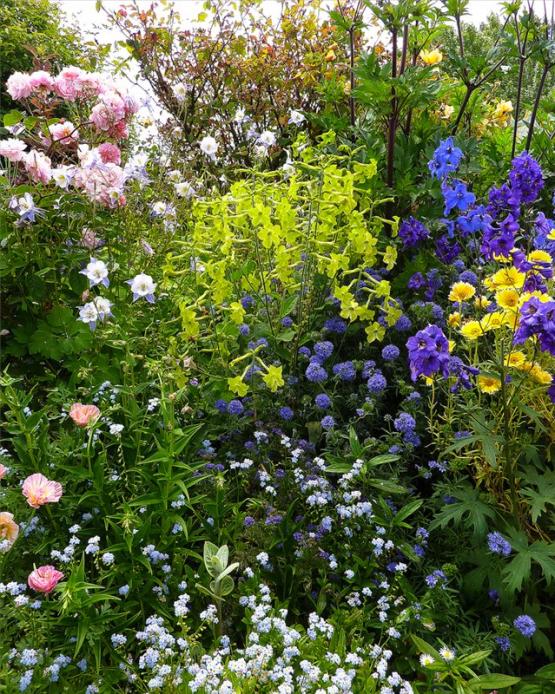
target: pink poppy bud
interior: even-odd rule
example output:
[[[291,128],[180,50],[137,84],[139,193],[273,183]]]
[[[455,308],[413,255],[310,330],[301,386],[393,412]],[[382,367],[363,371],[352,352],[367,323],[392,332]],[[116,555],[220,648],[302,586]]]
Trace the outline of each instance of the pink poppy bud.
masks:
[[[81,427],[85,427],[95,422],[101,414],[99,408],[94,405],[86,405],[79,403],[74,403],[70,410],[69,415],[76,425]]]
[[[57,570],[52,565],[47,565],[37,568],[28,575],[28,583],[29,587],[38,592],[49,594],[64,577],[63,573]]]

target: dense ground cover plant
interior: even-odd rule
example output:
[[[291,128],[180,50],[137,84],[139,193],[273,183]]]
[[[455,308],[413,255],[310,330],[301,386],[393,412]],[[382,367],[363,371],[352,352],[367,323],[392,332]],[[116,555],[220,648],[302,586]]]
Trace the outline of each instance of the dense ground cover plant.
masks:
[[[548,692],[553,685],[553,583],[555,560],[552,526],[554,173],[526,151],[510,158],[511,128],[473,131],[472,121],[450,138],[446,125],[413,107],[411,132],[420,132],[421,145],[401,140],[395,124],[395,153],[423,162],[408,212],[403,185],[386,190],[387,162],[372,145],[390,131],[391,86],[402,103],[401,82],[389,82],[381,116],[369,111],[357,127],[367,144],[330,127],[325,99],[301,119],[290,94],[281,107],[289,128],[283,141],[265,136],[242,169],[216,147],[209,111],[186,154],[138,142],[133,126],[139,102],[112,78],[67,66],[58,73],[15,74],[6,85],[18,106],[4,118],[2,208],[4,322],[1,406],[5,432],[0,463],[0,599],[2,603],[2,678],[7,691],[322,692]],[[438,58],[422,23],[442,19],[435,11],[418,20],[424,39],[410,78],[421,82],[423,104],[438,105],[451,76],[432,81]],[[378,54],[356,73],[340,73],[378,92],[392,58]],[[383,23],[403,21],[418,8],[402,6],[398,18],[378,13]],[[506,154],[494,172],[484,151]],[[141,33],[134,50],[154,50]],[[499,150],[495,140],[501,130],[510,134]],[[130,22],[155,22],[151,12]]]

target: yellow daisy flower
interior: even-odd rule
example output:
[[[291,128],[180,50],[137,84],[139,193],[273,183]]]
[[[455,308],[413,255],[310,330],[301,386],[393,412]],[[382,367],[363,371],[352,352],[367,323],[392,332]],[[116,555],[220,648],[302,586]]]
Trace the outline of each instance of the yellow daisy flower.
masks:
[[[470,340],[474,340],[483,335],[483,331],[482,327],[478,321],[473,320],[469,321],[462,326],[460,332],[466,339]]]
[[[519,295],[517,291],[513,289],[505,289],[500,291],[496,295],[496,302],[501,308],[508,309],[515,309],[518,307],[519,299]]]
[[[474,286],[469,283],[465,282],[455,282],[452,286],[448,297],[450,301],[455,302],[461,302],[466,301],[471,298],[475,295],[475,290]]]
[[[492,376],[482,374],[478,376],[477,381],[477,385],[480,391],[489,394],[493,394],[499,391],[501,387],[501,383],[500,379]]]
[[[451,327],[458,327],[461,323],[462,316],[460,312],[452,312],[448,317],[448,325]]]
[[[524,365],[526,361],[526,357],[524,353],[520,351],[515,351],[506,356],[504,361],[505,365],[511,367],[516,368],[520,368]]]

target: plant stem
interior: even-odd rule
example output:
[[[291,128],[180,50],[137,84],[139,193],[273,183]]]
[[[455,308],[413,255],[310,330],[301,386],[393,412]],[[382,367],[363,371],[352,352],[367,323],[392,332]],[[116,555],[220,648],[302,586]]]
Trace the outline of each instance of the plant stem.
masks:
[[[546,61],[543,69],[534,104],[531,116],[530,121],[526,143],[525,150],[529,151],[532,139],[537,113],[545,83],[549,70],[554,66]]]
[[[392,86],[391,91],[390,111],[388,133],[387,160],[387,178],[386,180],[388,187],[392,188],[394,181],[394,164],[395,144],[396,122],[397,115],[396,112],[397,107],[395,86]],[[392,28],[392,60],[391,75],[394,80],[397,76],[397,28]]]

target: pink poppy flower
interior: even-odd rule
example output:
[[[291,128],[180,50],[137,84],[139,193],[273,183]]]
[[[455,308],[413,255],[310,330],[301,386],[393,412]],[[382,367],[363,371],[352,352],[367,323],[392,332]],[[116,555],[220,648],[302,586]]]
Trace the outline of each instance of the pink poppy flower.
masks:
[[[29,505],[34,508],[38,508],[47,503],[53,503],[58,502],[61,497],[63,492],[62,485],[58,482],[49,480],[43,475],[38,472],[26,478],[22,487],[22,493],[26,498]]]
[[[76,425],[81,427],[85,427],[95,422],[101,414],[99,408],[94,405],[85,405],[81,403],[74,403],[71,407],[69,415]]]
[[[0,552],[4,552],[8,551],[18,537],[19,531],[19,527],[13,519],[13,514],[6,512],[0,512]]]
[[[28,583],[29,587],[38,592],[49,594],[64,577],[63,573],[57,570],[52,565],[46,565],[37,568],[28,575]]]

